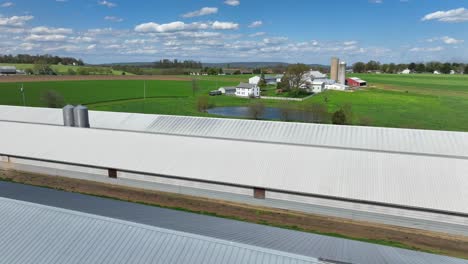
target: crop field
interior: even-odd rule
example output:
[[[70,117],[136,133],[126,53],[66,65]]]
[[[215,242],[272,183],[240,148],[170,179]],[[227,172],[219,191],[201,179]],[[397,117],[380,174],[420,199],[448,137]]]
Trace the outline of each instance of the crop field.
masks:
[[[98,69],[104,70],[109,68],[107,68],[94,66],[84,66],[54,65],[49,66],[58,74],[67,74],[70,69],[74,71],[78,71],[81,68],[86,68],[95,69],[100,70]],[[31,64],[16,64],[4,63],[0,63],[0,66],[14,66],[19,70],[33,69],[35,65]],[[115,75],[122,75],[122,71],[112,70],[112,74]],[[125,73],[131,75],[133,75],[130,73]]]
[[[456,75],[395,75],[355,74],[369,83],[370,87],[353,92],[328,91],[301,102],[289,102],[289,108],[300,109],[314,103],[326,104],[330,114],[345,105],[352,106],[352,124],[363,124],[362,120],[366,120],[366,125],[390,127],[462,131],[468,131],[468,76]],[[94,110],[198,116],[212,116],[197,110],[197,97],[219,87],[236,85],[241,81],[246,82],[250,76],[197,76],[198,89],[194,95],[190,76],[172,76],[173,80],[164,79],[158,80],[146,80],[146,100],[144,97],[144,80],[95,80],[23,82],[27,106],[45,106],[41,96],[45,91],[52,90],[60,94],[66,103],[83,104]],[[0,78],[0,104],[15,105],[23,105],[19,82],[2,83]],[[210,106],[247,106],[252,100],[225,96],[209,97]],[[284,105],[283,101],[261,100],[267,106],[272,107]]]

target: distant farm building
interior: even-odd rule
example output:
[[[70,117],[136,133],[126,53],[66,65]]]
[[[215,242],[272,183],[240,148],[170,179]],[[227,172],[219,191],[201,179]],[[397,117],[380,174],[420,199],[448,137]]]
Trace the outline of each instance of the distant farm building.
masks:
[[[312,92],[315,93],[320,93],[324,91],[325,91],[326,84],[324,81],[320,80],[317,80],[312,82]]]
[[[410,74],[411,72],[411,70],[410,69],[406,69],[402,71],[401,74]]]
[[[438,75],[442,74],[440,72],[436,70],[436,71],[433,72],[433,74]]]
[[[283,76],[284,75],[271,76],[273,75],[266,75],[265,77],[265,81],[267,85],[275,85],[280,82]],[[249,84],[251,84],[258,85],[261,79],[261,77],[259,76],[255,76],[251,78],[249,78]]]
[[[0,66],[0,75],[12,75],[17,74],[17,70],[16,67],[12,66]]]
[[[218,90],[222,92],[223,95],[236,95],[236,87],[222,87],[218,89]]]
[[[236,88],[235,96],[246,97],[252,97],[250,96],[256,97],[260,97],[260,89],[257,85],[253,84],[244,83],[240,83]]]
[[[346,84],[349,86],[354,87],[365,87],[367,86],[367,82],[359,78],[355,77],[351,77],[346,80]]]

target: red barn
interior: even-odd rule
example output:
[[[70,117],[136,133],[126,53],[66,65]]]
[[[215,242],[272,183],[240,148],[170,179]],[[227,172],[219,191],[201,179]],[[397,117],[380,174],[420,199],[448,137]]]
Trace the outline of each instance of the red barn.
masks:
[[[365,87],[367,86],[367,82],[361,79],[356,77],[352,77],[347,79],[346,82],[347,85],[353,87]]]

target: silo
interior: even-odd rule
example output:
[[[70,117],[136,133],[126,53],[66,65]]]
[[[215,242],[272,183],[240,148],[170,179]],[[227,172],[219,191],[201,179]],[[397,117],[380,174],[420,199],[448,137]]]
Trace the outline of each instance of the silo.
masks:
[[[337,82],[338,82],[339,63],[339,59],[335,57],[333,57],[331,61],[330,78],[331,79]]]
[[[75,127],[85,128],[89,128],[90,127],[89,120],[88,108],[84,106],[80,105],[79,105],[74,108],[74,113]]]
[[[74,106],[72,105],[66,105],[63,109],[63,116],[64,126],[72,127],[75,126],[74,117]]]
[[[339,83],[345,85],[346,79],[346,62],[341,62],[339,66]]]

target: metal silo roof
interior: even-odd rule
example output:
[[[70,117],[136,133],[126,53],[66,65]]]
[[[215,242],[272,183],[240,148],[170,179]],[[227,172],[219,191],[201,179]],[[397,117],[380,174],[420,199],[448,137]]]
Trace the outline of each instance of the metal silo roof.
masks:
[[[0,243],[0,263],[52,263],[130,263],[134,264],[143,263],[270,263],[321,263],[318,259],[232,242],[145,225],[109,218],[35,204],[0,198],[0,235],[2,239]]]

